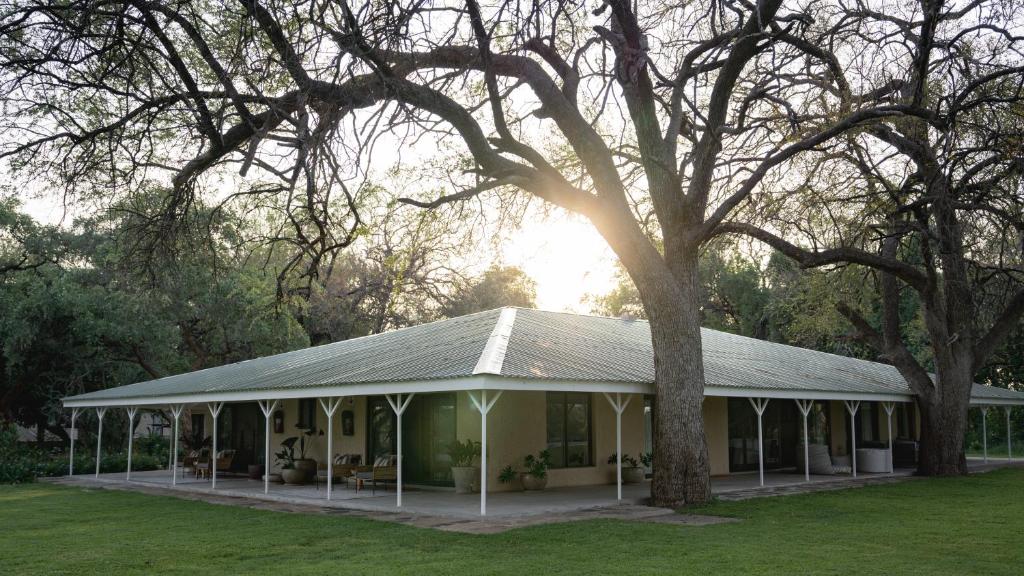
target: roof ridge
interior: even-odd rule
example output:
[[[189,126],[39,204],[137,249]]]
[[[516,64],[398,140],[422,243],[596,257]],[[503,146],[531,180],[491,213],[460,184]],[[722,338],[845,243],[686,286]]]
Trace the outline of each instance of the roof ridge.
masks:
[[[472,374],[490,374],[501,375],[503,364],[517,312],[517,307],[500,307],[500,314],[475,366]]]

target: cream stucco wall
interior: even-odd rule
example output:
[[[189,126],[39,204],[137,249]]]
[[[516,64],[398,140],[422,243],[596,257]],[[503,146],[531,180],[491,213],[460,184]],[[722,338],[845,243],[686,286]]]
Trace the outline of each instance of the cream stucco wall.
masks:
[[[729,475],[728,432],[728,399],[724,397],[706,397],[703,406],[703,411],[706,439],[708,447],[711,475]]]
[[[500,470],[510,464],[520,468],[526,454],[536,454],[546,447],[546,392],[505,391],[488,416],[488,491],[510,490],[518,487],[501,484],[498,480]],[[607,463],[608,457],[615,452],[615,413],[603,395],[593,394],[591,400],[593,466],[578,468],[550,469],[547,485],[552,487],[574,485],[602,484],[613,482],[615,465]],[[641,396],[634,395],[622,417],[622,433],[623,453],[637,458],[643,451],[643,401]],[[480,440],[481,424],[480,416],[469,400],[467,394],[459,394],[457,434],[460,439]]]

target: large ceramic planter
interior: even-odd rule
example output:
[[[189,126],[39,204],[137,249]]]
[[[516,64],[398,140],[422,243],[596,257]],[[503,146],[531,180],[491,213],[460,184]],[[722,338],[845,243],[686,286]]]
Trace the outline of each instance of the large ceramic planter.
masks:
[[[453,467],[451,468],[456,494],[463,494],[472,493],[474,488],[474,484],[479,477],[479,469],[475,467]]]
[[[314,479],[317,471],[317,461],[314,459],[305,459],[295,459],[294,466],[296,470],[300,470],[305,474],[304,481],[310,481]]]
[[[642,483],[645,479],[645,473],[643,467],[622,467],[622,479],[624,484],[635,484]]]
[[[547,481],[547,477],[537,477],[531,474],[522,474],[521,477],[522,484],[524,489],[530,491],[542,490],[546,487]]]
[[[281,470],[281,476],[285,484],[294,485],[303,485],[306,481],[306,471],[298,468],[290,468]]]

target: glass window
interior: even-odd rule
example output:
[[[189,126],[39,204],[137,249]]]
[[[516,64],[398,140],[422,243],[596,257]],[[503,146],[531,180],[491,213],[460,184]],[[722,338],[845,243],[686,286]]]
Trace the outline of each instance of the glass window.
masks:
[[[589,393],[560,393],[548,392],[547,397],[547,447],[551,456],[552,468],[592,466],[593,462],[591,443],[591,397]]]
[[[375,459],[382,456],[394,454],[396,450],[396,438],[395,431],[397,426],[396,417],[393,410],[383,396],[376,396],[367,398],[368,417],[367,422],[368,431],[367,438],[367,464],[372,464]]]
[[[297,427],[303,429],[315,428],[317,419],[317,408],[315,399],[299,399],[299,417]]]
[[[915,429],[916,428],[914,418],[915,413],[913,404],[907,403],[898,403],[893,415],[894,425],[894,434],[897,439],[912,439],[916,436]]]
[[[191,415],[191,428],[193,437],[200,440],[205,439],[205,415],[201,413]]]

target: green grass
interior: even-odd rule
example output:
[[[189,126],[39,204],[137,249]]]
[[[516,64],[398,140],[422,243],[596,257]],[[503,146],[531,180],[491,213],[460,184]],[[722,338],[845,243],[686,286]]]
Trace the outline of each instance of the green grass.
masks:
[[[741,518],[741,522],[703,528],[610,521],[591,521],[530,527],[495,535],[461,535],[355,518],[271,512],[123,492],[74,488],[42,484],[0,487],[0,574],[288,574],[645,574],[649,573],[882,574],[1020,574],[1024,557],[1024,470],[1003,470],[965,478],[919,480],[845,491],[712,504],[699,512]]]

